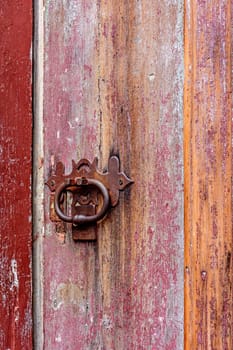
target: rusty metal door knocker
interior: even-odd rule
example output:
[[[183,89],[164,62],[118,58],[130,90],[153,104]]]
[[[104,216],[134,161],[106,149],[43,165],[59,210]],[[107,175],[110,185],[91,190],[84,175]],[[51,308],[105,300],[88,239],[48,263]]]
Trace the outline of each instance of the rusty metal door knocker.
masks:
[[[76,178],[74,182],[72,179],[66,179],[65,182],[60,184],[57,188],[55,192],[55,196],[54,200],[56,212],[59,218],[65,222],[76,224],[86,224],[93,223],[98,221],[104,217],[109,206],[109,196],[108,191],[104,185],[99,181],[94,179],[80,178]],[[68,216],[61,211],[60,204],[61,196],[65,190],[71,186],[75,186],[79,187],[86,186],[90,185],[95,186],[101,193],[103,197],[103,205],[100,210],[97,214],[88,216],[79,214],[72,216]]]
[[[77,228],[83,231],[83,227],[96,224],[105,217],[109,208],[117,205],[119,198],[119,191],[123,189],[134,182],[122,172],[119,171],[120,166],[119,159],[115,156],[109,157],[108,172],[101,173],[97,168],[98,160],[96,157],[91,164],[88,159],[81,159],[78,163],[72,162],[72,171],[69,175],[65,175],[65,169],[62,162],[57,162],[55,173],[48,179],[47,184],[52,194],[51,198],[52,202],[51,208],[54,208],[56,215],[49,215],[53,218],[52,221],[60,221],[72,224],[74,232]],[[69,211],[66,207],[66,199],[67,193],[71,193],[72,197],[72,203]],[[85,239],[85,234],[82,234],[83,239]],[[88,235],[87,233],[86,238],[90,239]]]

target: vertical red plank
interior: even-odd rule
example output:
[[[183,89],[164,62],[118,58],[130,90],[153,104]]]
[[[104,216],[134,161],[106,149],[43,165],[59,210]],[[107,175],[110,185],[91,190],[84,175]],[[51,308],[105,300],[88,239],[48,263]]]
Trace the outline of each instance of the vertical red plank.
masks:
[[[28,0],[20,1],[9,1],[3,0],[0,6],[0,31],[1,35],[0,44],[0,189],[1,193],[0,212],[1,234],[0,246],[0,348],[13,350],[32,349],[31,281],[31,160],[32,130],[31,87],[32,71],[31,66],[32,22],[32,2]]]

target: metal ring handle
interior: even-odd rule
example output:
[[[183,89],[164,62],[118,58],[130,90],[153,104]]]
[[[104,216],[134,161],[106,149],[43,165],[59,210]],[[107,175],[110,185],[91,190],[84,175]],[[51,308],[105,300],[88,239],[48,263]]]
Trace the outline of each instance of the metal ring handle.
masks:
[[[58,216],[62,221],[75,224],[84,224],[93,223],[98,221],[104,217],[109,206],[109,194],[107,189],[100,181],[93,179],[86,179],[85,177],[85,181],[81,181],[84,179],[76,178],[77,182],[77,183],[73,184],[73,182],[71,185],[71,179],[66,179],[66,182],[63,183],[59,186],[57,188],[55,192],[55,196],[54,200],[55,204],[55,210]],[[103,197],[103,205],[98,213],[94,215],[89,216],[81,215],[68,216],[64,214],[60,207],[60,201],[62,193],[69,187],[72,186],[82,187],[83,186],[90,186],[88,185],[92,185],[98,188],[101,193]],[[78,180],[81,180],[79,184]]]

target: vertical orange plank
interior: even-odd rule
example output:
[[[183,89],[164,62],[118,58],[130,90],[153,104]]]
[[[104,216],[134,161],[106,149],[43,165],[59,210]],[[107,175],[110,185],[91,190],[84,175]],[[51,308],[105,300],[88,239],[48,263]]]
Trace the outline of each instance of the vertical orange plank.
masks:
[[[32,71],[31,66],[32,22],[32,2],[28,0],[20,1],[5,1],[0,2],[0,31],[1,35],[0,44],[0,191],[1,195],[0,208],[0,349],[27,350],[32,349],[31,293],[31,162],[32,129],[31,90]]]
[[[185,349],[217,350],[224,349],[232,349],[232,211],[232,192],[231,188],[232,160],[231,101],[231,0],[197,1],[185,0],[185,95],[184,99],[185,125],[185,222]]]

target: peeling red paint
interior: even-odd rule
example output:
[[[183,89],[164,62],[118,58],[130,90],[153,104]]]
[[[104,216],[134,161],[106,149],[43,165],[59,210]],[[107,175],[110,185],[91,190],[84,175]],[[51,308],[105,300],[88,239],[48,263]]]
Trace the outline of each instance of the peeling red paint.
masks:
[[[31,237],[32,233],[31,222],[31,181],[32,161],[31,157],[32,135],[32,113],[31,106],[32,102],[31,95],[32,68],[31,59],[32,31],[32,4],[30,0],[9,2],[5,1],[1,2],[0,17],[0,30],[1,34],[0,49],[0,113],[1,117],[0,134],[0,183],[1,191],[0,220],[1,224],[0,265],[0,349],[32,349],[32,312],[31,289],[32,278],[31,273]]]
[[[60,3],[52,0],[45,2],[45,71],[44,94],[45,155],[46,179],[51,170],[50,157],[55,154],[56,160],[63,160],[68,170],[71,159],[99,157],[102,169],[106,166],[110,154],[119,154],[122,167],[135,182],[132,188],[121,194],[119,204],[98,227],[98,240],[94,243],[74,243],[68,226],[65,237],[61,234],[55,234],[55,226],[49,220],[49,204],[46,200],[45,214],[46,220],[44,247],[44,318],[49,327],[45,329],[45,348],[56,350],[69,345],[70,349],[117,349],[180,350],[183,345],[183,274],[182,261],[183,257],[182,156],[182,8],[181,4],[172,5],[166,1],[154,2],[147,1],[141,2],[72,1]],[[161,14],[159,22],[154,15],[158,10]]]

